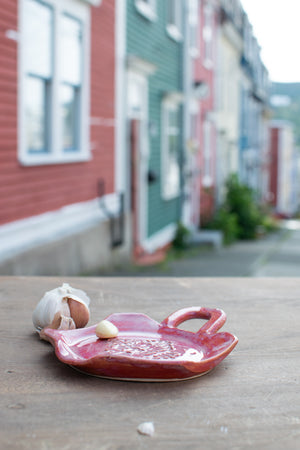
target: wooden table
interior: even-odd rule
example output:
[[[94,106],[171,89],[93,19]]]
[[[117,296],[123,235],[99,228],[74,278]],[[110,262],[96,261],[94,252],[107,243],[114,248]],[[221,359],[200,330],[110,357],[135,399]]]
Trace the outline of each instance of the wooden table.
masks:
[[[0,449],[131,449],[142,448],[165,449],[300,449],[300,279],[282,279],[134,278],[65,278],[1,277],[0,282],[1,328],[1,370]],[[168,383],[146,383],[115,381],[91,377],[79,373],[58,361],[49,343],[40,340],[33,330],[31,315],[36,304],[45,291],[58,286],[67,281],[73,286],[85,290],[92,300],[90,325],[97,322],[113,312],[143,312],[159,322],[172,312],[183,307],[199,305],[222,308],[227,314],[227,321],[223,329],[239,336],[239,343],[230,355],[215,369],[205,376],[188,381]],[[137,426],[144,421],[154,422],[155,432],[153,437],[138,435]],[[199,320],[184,323],[194,329],[199,328]]]

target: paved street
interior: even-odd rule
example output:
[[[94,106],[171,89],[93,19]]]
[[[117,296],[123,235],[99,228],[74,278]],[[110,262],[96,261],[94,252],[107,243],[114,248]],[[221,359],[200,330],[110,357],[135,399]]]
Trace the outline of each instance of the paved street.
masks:
[[[292,221],[286,223],[288,233],[285,238],[278,242],[266,257],[266,261],[262,260],[255,269],[253,276],[262,277],[267,276],[278,277],[287,276],[296,277],[300,276],[300,221]]]
[[[227,277],[234,276],[241,277],[245,276],[250,277],[261,277],[300,276],[300,221],[287,221],[282,224],[282,229],[256,241],[249,241],[239,242],[227,247],[217,250],[207,247],[199,247],[189,250],[178,258],[169,258],[163,263],[153,267],[146,267],[140,268],[132,267],[122,268],[112,273],[108,272],[100,273],[104,275],[121,276],[164,276],[185,277],[189,276],[212,277]]]

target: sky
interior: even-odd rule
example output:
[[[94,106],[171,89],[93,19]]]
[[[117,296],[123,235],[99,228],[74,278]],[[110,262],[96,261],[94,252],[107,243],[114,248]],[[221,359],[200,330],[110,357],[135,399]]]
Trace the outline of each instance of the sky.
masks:
[[[300,82],[300,60],[299,56],[300,36],[300,0],[240,0],[243,6],[253,27],[254,33],[261,47],[261,53],[262,59],[269,72],[270,80],[277,82]]]

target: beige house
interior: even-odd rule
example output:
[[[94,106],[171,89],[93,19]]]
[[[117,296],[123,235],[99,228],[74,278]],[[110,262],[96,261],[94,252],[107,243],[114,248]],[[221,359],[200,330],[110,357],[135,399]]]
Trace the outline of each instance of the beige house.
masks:
[[[230,173],[237,172],[239,168],[239,127],[240,105],[240,87],[242,74],[241,72],[240,63],[243,46],[242,23],[242,16],[243,10],[238,0],[229,2],[221,0],[220,24],[218,33],[217,44],[217,63],[216,86],[216,96],[217,102],[215,106],[216,110],[215,118],[217,129],[217,173],[218,183],[217,202],[221,204],[224,194],[224,184]]]

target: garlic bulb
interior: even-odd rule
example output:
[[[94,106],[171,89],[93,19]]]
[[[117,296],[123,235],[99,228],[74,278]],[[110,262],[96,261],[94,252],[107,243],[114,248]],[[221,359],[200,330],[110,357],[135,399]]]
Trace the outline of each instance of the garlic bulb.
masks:
[[[45,327],[49,327],[57,329],[72,329],[85,327],[89,320],[89,308],[90,298],[81,290],[75,289],[65,282],[62,286],[47,292],[45,294],[38,304],[33,313],[32,318],[36,330],[40,332]]]

